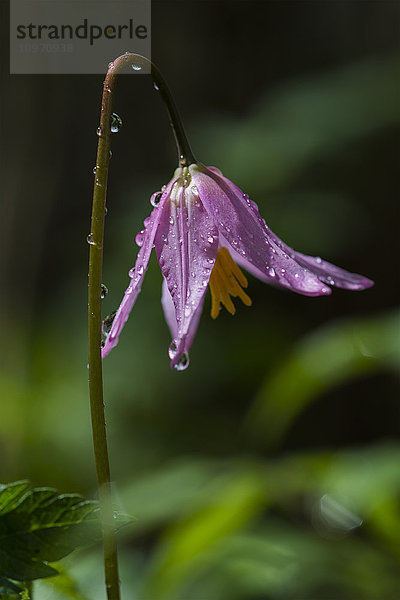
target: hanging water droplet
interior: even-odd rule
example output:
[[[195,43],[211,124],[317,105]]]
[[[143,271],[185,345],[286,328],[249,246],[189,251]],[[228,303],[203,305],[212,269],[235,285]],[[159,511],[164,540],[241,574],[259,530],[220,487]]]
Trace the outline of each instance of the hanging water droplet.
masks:
[[[145,230],[142,230],[138,232],[135,239],[137,245],[140,247],[143,245]]]
[[[98,127],[96,131],[97,135],[100,136],[102,135],[102,131],[101,127]]]
[[[106,285],[105,284],[101,284],[101,299],[104,299],[108,293],[108,289]]]
[[[134,64],[133,66],[132,64],[132,69],[136,71],[141,71],[142,69],[143,68],[139,65]]]
[[[152,205],[152,206],[157,207],[162,197],[162,192],[159,192],[152,195],[150,201]]]
[[[134,268],[133,266],[129,271],[128,275],[129,275],[130,278],[133,278],[135,274],[136,270],[135,266]]]
[[[112,133],[118,133],[120,130],[122,126],[122,120],[117,113],[112,113],[111,118],[111,122],[110,129]]]
[[[176,365],[174,365],[175,370],[180,371],[182,371],[188,368],[190,362],[189,355],[186,351],[182,356],[179,361]]]
[[[91,233],[87,236],[86,240],[89,245],[95,245],[94,237],[92,233]]]
[[[176,340],[173,340],[170,345],[168,350],[168,354],[170,359],[173,360],[176,355],[177,349],[177,347]]]
[[[102,331],[103,335],[107,336],[110,332],[112,325],[116,315],[117,311],[114,311],[107,316],[105,318],[102,322]]]
[[[95,174],[97,170],[97,166],[96,165],[93,169],[93,174]]]

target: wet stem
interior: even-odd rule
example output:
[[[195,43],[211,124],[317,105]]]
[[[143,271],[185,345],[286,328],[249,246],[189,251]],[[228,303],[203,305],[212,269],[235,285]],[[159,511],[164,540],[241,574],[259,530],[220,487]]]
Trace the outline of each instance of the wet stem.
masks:
[[[116,535],[113,514],[109,460],[107,443],[103,393],[103,385],[101,347],[101,305],[104,227],[108,171],[109,165],[113,98],[117,76],[124,67],[132,67],[136,71],[146,70],[151,73],[156,88],[167,107],[178,150],[178,159],[181,167],[195,162],[173,99],[165,82],[157,68],[146,58],[136,54],[125,53],[110,64],[104,81],[98,139],[98,147],[95,172],[91,225],[91,231],[87,239],[90,245],[89,262],[88,303],[89,367],[89,385],[92,431],[102,522],[105,580],[108,600],[120,600],[120,595]]]

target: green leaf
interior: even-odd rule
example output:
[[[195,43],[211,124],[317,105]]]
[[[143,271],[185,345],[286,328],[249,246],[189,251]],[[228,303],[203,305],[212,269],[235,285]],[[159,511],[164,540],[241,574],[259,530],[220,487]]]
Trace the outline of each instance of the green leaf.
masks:
[[[0,490],[0,578],[0,582],[4,589],[15,590],[15,584],[8,580],[23,581],[30,581],[34,579],[56,575],[58,571],[48,564],[60,559],[70,553],[77,547],[100,538],[101,532],[98,503],[93,501],[84,501],[81,496],[75,494],[57,495],[56,490],[48,488],[36,488],[27,492],[28,483],[24,481],[1,485]]]

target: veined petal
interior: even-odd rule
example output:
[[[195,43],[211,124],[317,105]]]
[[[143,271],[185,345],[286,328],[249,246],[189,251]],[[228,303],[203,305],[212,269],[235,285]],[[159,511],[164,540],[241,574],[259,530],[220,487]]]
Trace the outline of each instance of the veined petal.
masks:
[[[284,253],[288,255],[302,267],[310,271],[318,277],[321,281],[333,286],[355,291],[366,289],[374,285],[373,281],[361,275],[347,271],[321,258],[303,254],[294,250],[278,238],[276,234],[269,229],[264,220],[260,216],[257,205],[249,200],[248,196],[241,191],[235,184],[228,179],[215,167],[209,167],[207,168],[220,178],[234,190],[235,194],[253,210],[260,224],[264,229],[266,234]],[[249,266],[247,259],[241,257],[238,261],[241,265],[262,280],[272,283],[269,277],[263,272],[253,266]],[[278,285],[282,285],[282,280],[280,280]],[[242,256],[236,253],[235,260],[238,256]]]
[[[178,325],[176,319],[176,313],[174,304],[165,279],[163,277],[162,292],[162,304],[166,321],[169,327],[173,340],[176,340],[178,336]],[[190,323],[186,337],[184,338],[184,342],[182,350],[183,354],[188,357],[199,323],[202,312],[205,295],[203,297],[194,313]],[[183,366],[186,368],[188,365],[187,359]],[[171,367],[173,367],[176,363],[171,361]]]
[[[295,260],[277,242],[278,238],[270,233],[269,229],[259,214],[257,206],[240,189],[214,169],[207,169],[201,165],[192,165],[189,169],[192,175],[193,181],[197,188],[202,202],[216,224],[220,233],[225,239],[236,255],[241,257],[240,264],[246,268],[250,264],[253,268],[249,270],[260,274],[263,279],[273,284],[290,289],[298,293],[310,296],[327,295],[331,293],[329,287],[320,280],[318,276]]]
[[[288,251],[298,263],[312,271],[318,276],[320,280],[330,285],[337,287],[355,291],[366,289],[374,285],[373,281],[361,275],[347,271],[319,257],[315,257],[303,254],[288,248]]]
[[[155,247],[159,263],[175,308],[176,328],[177,332],[170,349],[171,366],[178,368],[191,341],[190,334],[192,321],[199,318],[199,313],[214,264],[218,246],[218,232],[211,218],[203,206],[195,189],[190,181],[190,176],[184,173],[181,178],[175,185],[165,205],[155,239]],[[167,317],[170,325],[172,317]]]
[[[165,204],[171,189],[176,180],[176,177],[168,185],[163,193],[158,206],[154,208],[150,215],[145,221],[145,229],[140,232],[140,240],[141,246],[136,259],[135,267],[130,271],[131,279],[129,285],[125,291],[123,298],[113,320],[110,331],[106,338],[102,353],[103,358],[118,344],[119,336],[126,322],[140,292],[144,276],[147,269],[152,247],[153,249],[155,235],[161,219],[163,207]]]

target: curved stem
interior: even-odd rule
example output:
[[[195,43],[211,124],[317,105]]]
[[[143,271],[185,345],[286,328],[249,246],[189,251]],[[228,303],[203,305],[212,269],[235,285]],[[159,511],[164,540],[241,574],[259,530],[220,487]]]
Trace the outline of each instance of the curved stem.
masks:
[[[116,536],[113,515],[110,475],[103,396],[103,386],[101,348],[101,292],[103,256],[104,221],[106,206],[106,198],[110,148],[112,110],[113,98],[117,76],[125,66],[134,66],[138,70],[150,66],[153,79],[167,108],[178,149],[180,166],[188,166],[195,161],[184,131],[175,103],[165,82],[157,68],[146,58],[136,54],[126,53],[110,64],[104,83],[101,109],[98,146],[93,197],[91,232],[88,239],[90,245],[89,264],[88,299],[89,370],[89,384],[92,430],[102,522],[105,577],[108,600],[120,600]]]

